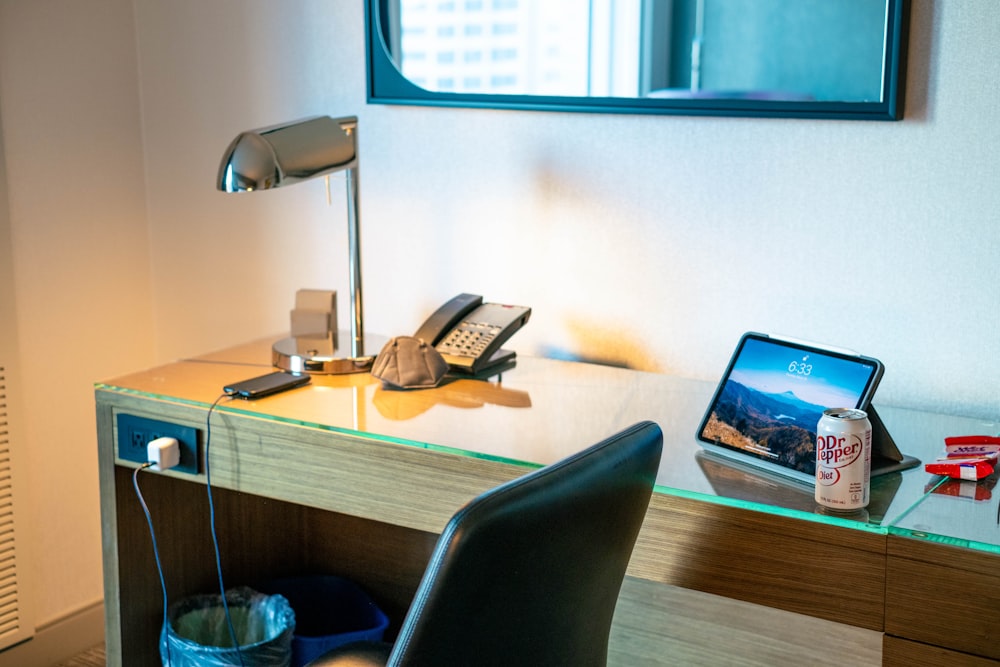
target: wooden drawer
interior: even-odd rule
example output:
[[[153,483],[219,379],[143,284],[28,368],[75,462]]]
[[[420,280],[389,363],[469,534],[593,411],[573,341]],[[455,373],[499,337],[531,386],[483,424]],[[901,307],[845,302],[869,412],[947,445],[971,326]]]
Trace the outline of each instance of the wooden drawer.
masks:
[[[950,667],[992,667],[1000,663],[994,660],[962,653],[939,647],[923,644],[887,635],[883,639],[882,654],[882,667],[940,667],[946,665]]]
[[[885,631],[889,635],[956,650],[968,654],[1000,660],[1000,572],[997,568],[998,555],[914,539],[890,535],[888,539],[886,590],[886,610]]]

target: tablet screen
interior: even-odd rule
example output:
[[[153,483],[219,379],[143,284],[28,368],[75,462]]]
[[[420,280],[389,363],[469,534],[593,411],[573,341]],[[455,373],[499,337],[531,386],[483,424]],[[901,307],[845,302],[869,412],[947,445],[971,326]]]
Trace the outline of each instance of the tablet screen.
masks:
[[[698,431],[699,440],[726,453],[735,453],[793,473],[801,479],[811,479],[815,473],[815,442],[817,425],[825,409],[846,407],[866,409],[882,375],[883,367],[879,360],[748,332],[741,339]]]

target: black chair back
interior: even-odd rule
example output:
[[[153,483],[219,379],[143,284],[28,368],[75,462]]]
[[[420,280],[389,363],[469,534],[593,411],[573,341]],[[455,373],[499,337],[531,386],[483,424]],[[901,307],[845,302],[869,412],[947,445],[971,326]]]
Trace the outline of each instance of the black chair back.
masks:
[[[662,432],[656,424],[644,421],[574,455],[484,493],[456,513],[443,531],[387,663],[398,667],[487,667],[494,665],[605,667],[611,622],[630,556],[647,508],[658,469],[662,447]]]

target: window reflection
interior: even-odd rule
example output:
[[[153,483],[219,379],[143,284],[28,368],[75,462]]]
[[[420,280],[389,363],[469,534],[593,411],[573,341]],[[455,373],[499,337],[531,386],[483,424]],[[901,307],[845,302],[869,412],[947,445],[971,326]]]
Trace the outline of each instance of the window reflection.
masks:
[[[404,78],[426,90],[443,92],[580,97],[725,97],[780,100],[881,101],[886,30],[887,0],[617,0],[389,0],[396,23],[389,47]]]
[[[638,83],[636,72],[638,55],[634,53],[639,33],[639,11],[643,0],[505,0],[436,3],[425,0],[400,0],[401,20],[399,62],[403,75],[414,84],[429,90],[479,93],[580,96],[620,94],[636,96]],[[623,71],[626,88],[616,94],[612,77]],[[605,61],[609,56],[628,61],[617,68]],[[596,29],[600,25],[611,25],[616,27]]]

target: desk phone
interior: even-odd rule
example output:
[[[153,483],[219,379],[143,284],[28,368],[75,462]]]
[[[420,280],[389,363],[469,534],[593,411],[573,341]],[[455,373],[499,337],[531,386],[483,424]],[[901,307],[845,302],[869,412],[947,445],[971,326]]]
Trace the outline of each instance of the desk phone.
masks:
[[[478,295],[462,293],[442,305],[423,323],[414,336],[434,346],[442,355],[452,371],[469,374],[475,374],[499,364],[514,359],[514,351],[501,349],[502,345],[529,320],[531,309],[526,307],[483,302],[483,298]]]

